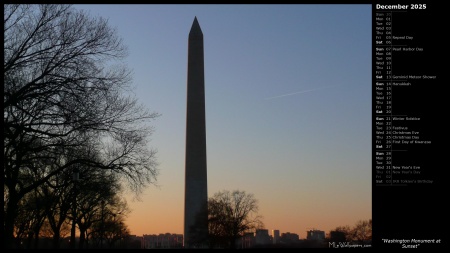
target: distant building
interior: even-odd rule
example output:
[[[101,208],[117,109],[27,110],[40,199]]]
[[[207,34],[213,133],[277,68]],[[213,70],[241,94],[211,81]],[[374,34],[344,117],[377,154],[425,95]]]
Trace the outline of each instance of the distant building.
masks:
[[[278,230],[272,230],[272,240],[273,244],[275,244],[279,243],[280,237],[280,231]]]
[[[263,245],[270,244],[271,242],[269,234],[267,229],[257,229],[255,233],[255,245]]]
[[[124,242],[123,242],[120,241],[115,243],[121,244],[123,245],[118,245],[119,248],[136,249],[142,248],[142,243],[143,237],[141,236],[133,235],[129,235],[128,238],[126,238]]]
[[[142,248],[145,249],[163,249],[182,248],[183,246],[183,235],[181,234],[172,234],[168,233],[162,234],[162,233],[158,235],[154,234],[150,235],[145,234],[143,235],[143,239]]]
[[[282,233],[280,238],[280,242],[287,244],[294,243],[300,242],[299,241],[300,238],[298,234],[294,233],[286,232],[287,233]]]
[[[258,229],[254,232],[250,232],[244,233],[244,235],[236,241],[236,247],[239,248],[251,248],[261,246],[268,245],[272,243],[272,238],[269,234],[269,233],[267,229]]]
[[[330,241],[337,242],[345,242],[346,240],[346,233],[342,231],[336,231],[332,230],[334,231],[330,231],[329,235],[330,239]]]
[[[252,248],[255,244],[255,233],[251,232],[247,232],[249,233],[245,233],[238,241],[237,249],[238,248]]]
[[[307,240],[311,240],[322,241],[325,239],[325,232],[320,230],[314,230],[316,229],[307,231]]]

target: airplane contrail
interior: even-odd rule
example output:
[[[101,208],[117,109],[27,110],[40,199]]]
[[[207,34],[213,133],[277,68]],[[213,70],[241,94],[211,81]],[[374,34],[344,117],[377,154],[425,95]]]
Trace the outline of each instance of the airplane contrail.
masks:
[[[299,94],[305,93],[309,92],[323,89],[331,87],[340,85],[341,84],[337,84],[335,85],[325,86],[317,88],[306,90],[296,92],[292,93],[285,94],[272,97],[266,98],[264,99],[268,100],[272,99],[279,98],[283,97],[288,96]]]

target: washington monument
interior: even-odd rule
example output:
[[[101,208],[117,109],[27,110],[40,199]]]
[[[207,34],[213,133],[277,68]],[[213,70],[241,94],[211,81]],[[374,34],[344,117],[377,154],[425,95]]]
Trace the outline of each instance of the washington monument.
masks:
[[[189,35],[188,44],[187,94],[186,133],[185,177],[185,205],[184,228],[184,248],[204,247],[208,234],[207,211],[207,171],[206,148],[205,104],[204,69],[203,34],[199,24],[195,16]]]

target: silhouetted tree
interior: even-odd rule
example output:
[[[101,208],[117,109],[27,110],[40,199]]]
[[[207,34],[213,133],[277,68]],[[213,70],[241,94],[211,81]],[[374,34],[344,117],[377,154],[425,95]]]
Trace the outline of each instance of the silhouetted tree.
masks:
[[[38,247],[39,233],[42,226],[45,220],[45,206],[48,201],[45,197],[39,196],[36,191],[35,191],[28,194],[23,198],[19,204],[20,208],[17,218],[17,223],[15,229],[15,233],[18,240],[16,241],[17,247],[29,249]]]
[[[361,220],[356,223],[351,232],[352,236],[353,241],[357,241],[360,243],[371,241],[372,237],[372,219],[368,219],[370,220]]]
[[[124,222],[124,218],[129,212],[126,202],[117,195],[113,195],[105,199],[102,199],[100,203],[95,210],[95,213],[91,216],[90,225],[85,231],[86,237],[94,247],[100,247],[105,248],[112,247],[118,241],[125,238],[129,235],[129,230]]]
[[[34,191],[26,195],[21,201],[21,206],[16,226],[16,237],[20,238],[18,247],[27,248],[38,248],[39,237],[52,238],[52,245],[47,245],[55,249],[59,248],[63,238],[67,233],[75,220],[80,232],[78,248],[85,247],[86,232],[93,224],[102,222],[98,211],[101,205],[101,200],[106,200],[108,203],[108,208],[105,212],[105,218],[106,224],[111,224],[111,220],[118,221],[113,225],[117,227],[118,222],[123,222],[123,217],[129,213],[126,202],[120,198],[121,186],[117,179],[116,175],[105,170],[96,170],[89,168],[87,169],[81,169],[82,179],[75,185],[72,179],[72,173],[67,171],[55,177],[39,187]],[[115,243],[110,241],[122,239],[122,237],[113,236],[109,241],[111,245]],[[126,227],[123,223],[120,227]],[[74,203],[76,208],[72,209]],[[40,229],[44,226],[44,230]],[[74,190],[75,187],[79,189]]]
[[[130,92],[131,72],[119,62],[126,56],[126,50],[115,30],[110,28],[105,19],[89,17],[85,12],[63,4],[4,4],[4,11],[4,165],[4,231],[5,248],[11,248],[14,237],[14,231],[20,211],[20,202],[26,195],[65,171],[71,171],[77,166],[107,170],[124,180],[134,192],[139,193],[147,185],[155,182],[157,174],[155,155],[156,151],[147,149],[147,138],[152,132],[152,128],[145,124],[159,115],[142,108]],[[95,154],[94,160],[90,154]]]
[[[372,238],[372,219],[367,220],[359,220],[353,227],[347,226],[349,225],[336,227],[335,229],[330,231],[329,241],[334,242],[344,242],[344,241],[361,243],[366,242],[370,242]]]
[[[46,183],[38,187],[39,190],[46,200],[45,207],[45,211],[46,219],[48,226],[48,230],[50,230],[52,235],[52,244],[53,248],[57,249],[60,247],[61,237],[61,232],[64,228],[65,231],[68,227],[67,222],[68,215],[70,211],[72,202],[74,197],[74,193],[73,188],[70,183],[71,176],[67,171],[63,177],[63,175],[52,178],[56,180],[50,180]]]
[[[219,247],[235,248],[237,239],[250,230],[263,227],[262,216],[258,215],[258,201],[254,198],[253,194],[249,194],[244,191],[235,190],[232,192],[226,190],[217,193],[208,200],[208,222],[210,241],[210,247],[220,246]]]
[[[340,242],[351,241],[352,239],[352,229],[350,228],[351,227],[347,225],[345,226],[339,226],[335,228],[336,229],[330,231],[329,236],[330,241],[336,242]]]
[[[79,248],[83,248],[87,246],[88,232],[97,223],[102,223],[102,218],[100,214],[102,207],[106,218],[108,214],[116,216],[121,219],[129,212],[126,202],[120,199],[121,187],[115,175],[103,170],[87,170],[86,180],[80,180],[80,190],[77,199],[76,219],[80,232]],[[105,204],[109,208],[105,212]]]

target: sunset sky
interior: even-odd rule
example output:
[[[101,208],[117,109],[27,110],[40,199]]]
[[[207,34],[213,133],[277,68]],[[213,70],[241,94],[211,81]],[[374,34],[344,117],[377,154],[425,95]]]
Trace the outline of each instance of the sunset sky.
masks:
[[[137,201],[128,196],[128,204],[132,211],[126,220],[132,234],[183,233],[184,207],[184,180],[187,60],[188,33],[196,15],[204,35],[208,196],[222,190],[242,190],[253,194],[259,201],[259,210],[266,228],[299,234],[301,239],[305,238],[307,230],[314,228],[328,232],[335,227],[345,225],[353,226],[357,221],[372,218],[371,151],[371,4],[351,5],[193,5],[138,5],[101,5],[74,5],[96,16],[107,18],[111,26],[115,28],[130,52],[125,62],[133,71],[133,82],[138,100],[152,111],[162,114],[152,124],[155,130],[148,145],[158,150],[157,157],[159,164],[158,186],[149,186]]]

